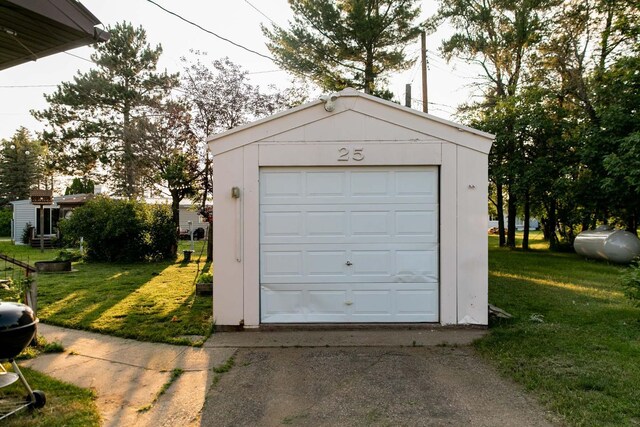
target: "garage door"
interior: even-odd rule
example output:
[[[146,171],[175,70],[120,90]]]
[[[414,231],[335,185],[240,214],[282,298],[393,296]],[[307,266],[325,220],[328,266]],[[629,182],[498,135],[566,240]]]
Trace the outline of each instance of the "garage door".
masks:
[[[349,323],[386,322],[438,322],[438,167],[338,167],[330,168],[262,168],[260,174],[260,242],[261,323],[287,323],[328,322]]]

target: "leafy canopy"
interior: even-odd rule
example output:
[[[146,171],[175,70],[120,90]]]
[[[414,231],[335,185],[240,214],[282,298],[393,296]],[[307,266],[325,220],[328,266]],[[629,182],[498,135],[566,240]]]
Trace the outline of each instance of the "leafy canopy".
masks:
[[[287,29],[276,26],[269,28],[262,26],[263,32],[268,40],[267,46],[282,67],[294,74],[309,78],[324,90],[335,91],[353,87],[389,100],[393,96],[385,87],[386,77],[389,73],[409,68],[415,62],[407,59],[404,50],[408,44],[415,40],[421,30],[414,22],[420,13],[419,3],[415,0],[288,0],[295,16]]]
[[[86,73],[78,73],[71,82],[63,82],[53,94],[45,96],[50,106],[42,111],[33,112],[34,116],[48,125],[42,137],[49,147],[54,167],[68,173],[78,171],[84,176],[98,169],[110,171],[117,194],[131,198],[139,195],[145,168],[144,157],[147,152],[146,140],[141,124],[146,122],[145,116],[164,99],[177,84],[177,76],[155,71],[162,50],[160,46],[151,47],[147,41],[145,30],[141,27],[135,28],[129,23],[120,23],[108,29],[111,35],[108,42],[96,45],[95,52],[90,56],[96,67]]]

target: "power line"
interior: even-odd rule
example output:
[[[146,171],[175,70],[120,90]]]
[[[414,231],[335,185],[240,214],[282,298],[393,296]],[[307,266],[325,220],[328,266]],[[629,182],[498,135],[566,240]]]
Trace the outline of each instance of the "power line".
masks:
[[[189,24],[201,30],[218,38],[231,44],[244,50],[259,56],[267,59],[275,63],[279,62],[273,58],[268,56],[246,47],[233,41],[229,39],[219,35],[212,31],[207,29],[196,23],[185,18],[180,15],[165,8],[152,0],[146,0],[150,3],[156,6],[167,13],[172,15]]]
[[[68,55],[85,61],[90,63],[94,64],[95,62],[91,60],[80,56],[69,52],[63,52]]]
[[[0,88],[38,88],[51,87],[55,87],[58,85],[46,84],[40,84],[36,85],[0,85]]]
[[[273,25],[278,26],[272,19],[255,6],[250,2],[248,0],[244,0],[245,2],[246,3],[256,11],[259,13],[271,22]]]

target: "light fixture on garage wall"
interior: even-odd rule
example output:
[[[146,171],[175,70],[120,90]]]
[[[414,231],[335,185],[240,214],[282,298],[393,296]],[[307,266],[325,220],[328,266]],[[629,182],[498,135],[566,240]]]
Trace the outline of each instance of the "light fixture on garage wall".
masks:
[[[241,188],[233,186],[231,190],[231,194],[232,198],[237,199],[241,198],[240,197],[240,189]]]
[[[320,100],[325,103],[324,108],[327,112],[333,112],[335,109],[335,103],[338,97],[338,94],[334,93],[330,93],[332,94],[320,96]]]

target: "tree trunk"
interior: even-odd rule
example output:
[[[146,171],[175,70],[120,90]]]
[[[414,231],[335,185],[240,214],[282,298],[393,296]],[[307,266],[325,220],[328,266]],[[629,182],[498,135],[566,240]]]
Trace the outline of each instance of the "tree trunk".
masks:
[[[365,65],[364,80],[364,92],[367,94],[372,94],[374,89],[374,77],[375,79],[373,64],[373,53],[371,49],[367,49],[367,56]]]
[[[556,201],[552,200],[548,209],[548,219],[545,225],[545,233],[548,239],[550,249],[555,250],[558,245],[558,240],[555,232],[555,228],[557,219],[556,210]]]
[[[123,115],[123,149],[124,153],[123,158],[123,165],[125,177],[125,187],[124,196],[128,199],[134,199],[136,191],[134,190],[135,182],[133,163],[134,153],[133,155],[132,138],[132,133],[130,127],[130,111],[129,106],[125,104]]]
[[[171,195],[172,199],[172,218],[176,232],[178,238],[179,238],[180,228],[179,205],[182,198],[178,190],[170,190]]]
[[[514,249],[516,245],[515,240],[516,224],[517,206],[517,202],[515,194],[511,191],[511,185],[508,188],[508,200],[507,213],[508,217],[507,234],[507,241],[506,246]]]
[[[524,207],[524,228],[522,244],[522,250],[529,250],[529,244],[530,222],[530,198],[528,190],[525,194]]]
[[[497,206],[496,206],[498,218],[498,223],[499,245],[500,247],[504,247],[506,242],[505,241],[505,234],[504,213],[503,202],[504,204],[502,189],[502,184],[496,184],[496,192]]]
[[[208,262],[212,262],[213,258],[212,250],[213,240],[213,225],[211,221],[208,225],[207,248],[207,252],[206,261]]]

